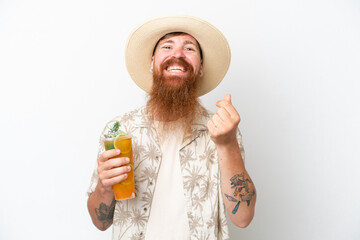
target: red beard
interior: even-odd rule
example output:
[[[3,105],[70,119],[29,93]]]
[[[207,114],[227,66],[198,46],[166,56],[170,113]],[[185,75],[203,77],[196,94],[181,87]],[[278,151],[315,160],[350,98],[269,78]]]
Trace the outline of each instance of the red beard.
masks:
[[[147,103],[148,112],[153,119],[164,122],[168,122],[183,118],[182,125],[188,130],[190,130],[191,125],[195,119],[195,114],[197,109],[200,105],[197,95],[197,87],[200,76],[199,72],[194,73],[194,68],[182,58],[172,58],[160,65],[160,70],[154,69],[153,76],[153,84],[152,89],[149,94],[150,97]],[[167,67],[174,64],[182,65],[187,72],[186,76],[164,76],[163,71],[167,69]]]

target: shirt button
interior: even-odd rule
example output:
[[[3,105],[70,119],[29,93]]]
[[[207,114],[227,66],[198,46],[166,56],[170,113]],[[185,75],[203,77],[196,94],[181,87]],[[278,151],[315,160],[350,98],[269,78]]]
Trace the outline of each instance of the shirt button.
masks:
[[[147,208],[142,209],[146,212],[147,210]]]
[[[155,157],[157,161],[159,158],[159,156],[158,156]]]
[[[140,232],[140,236],[144,235],[143,234],[143,232]]]
[[[152,181],[148,184],[153,185],[153,182]]]

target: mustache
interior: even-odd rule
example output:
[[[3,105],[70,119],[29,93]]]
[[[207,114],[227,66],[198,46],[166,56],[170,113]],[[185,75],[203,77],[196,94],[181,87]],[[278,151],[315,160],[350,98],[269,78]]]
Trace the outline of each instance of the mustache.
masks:
[[[164,62],[160,65],[160,69],[162,70],[166,70],[169,66],[176,64],[181,66],[184,67],[185,70],[190,72],[191,74],[194,70],[191,64],[190,64],[182,57],[178,58],[171,58],[168,60]]]

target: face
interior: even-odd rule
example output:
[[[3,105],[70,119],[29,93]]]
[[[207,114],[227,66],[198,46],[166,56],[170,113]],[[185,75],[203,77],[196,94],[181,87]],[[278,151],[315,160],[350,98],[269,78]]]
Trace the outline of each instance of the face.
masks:
[[[164,76],[165,83],[171,86],[177,87],[183,84],[183,82],[193,74],[198,75],[202,72],[202,62],[200,54],[200,49],[198,44],[196,40],[191,36],[187,34],[182,34],[180,35],[170,36],[163,39],[159,42],[152,58],[151,68],[156,72]]]
[[[180,125],[176,124],[176,128],[183,128],[189,131],[196,116],[196,110],[201,107],[197,94],[197,89],[202,69],[202,63],[199,46],[196,40],[191,35],[180,33],[171,33],[160,40],[154,52],[151,66],[153,69],[153,83],[151,91],[149,93],[149,99],[147,103],[147,109],[153,119],[161,121],[163,125],[161,132],[166,132],[173,127],[172,121],[182,118]]]

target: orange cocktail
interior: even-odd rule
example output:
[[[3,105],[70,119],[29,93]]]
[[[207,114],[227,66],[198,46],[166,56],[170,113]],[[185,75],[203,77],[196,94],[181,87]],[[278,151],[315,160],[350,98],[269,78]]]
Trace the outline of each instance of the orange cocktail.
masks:
[[[134,171],[133,166],[133,159],[132,146],[131,137],[124,135],[120,135],[115,138],[105,139],[104,144],[106,150],[115,149],[120,149],[120,155],[117,157],[126,157],[130,159],[129,163],[124,166],[128,165],[131,167],[131,171],[127,173],[128,177],[123,181],[112,186],[116,200],[130,199],[135,197]]]

